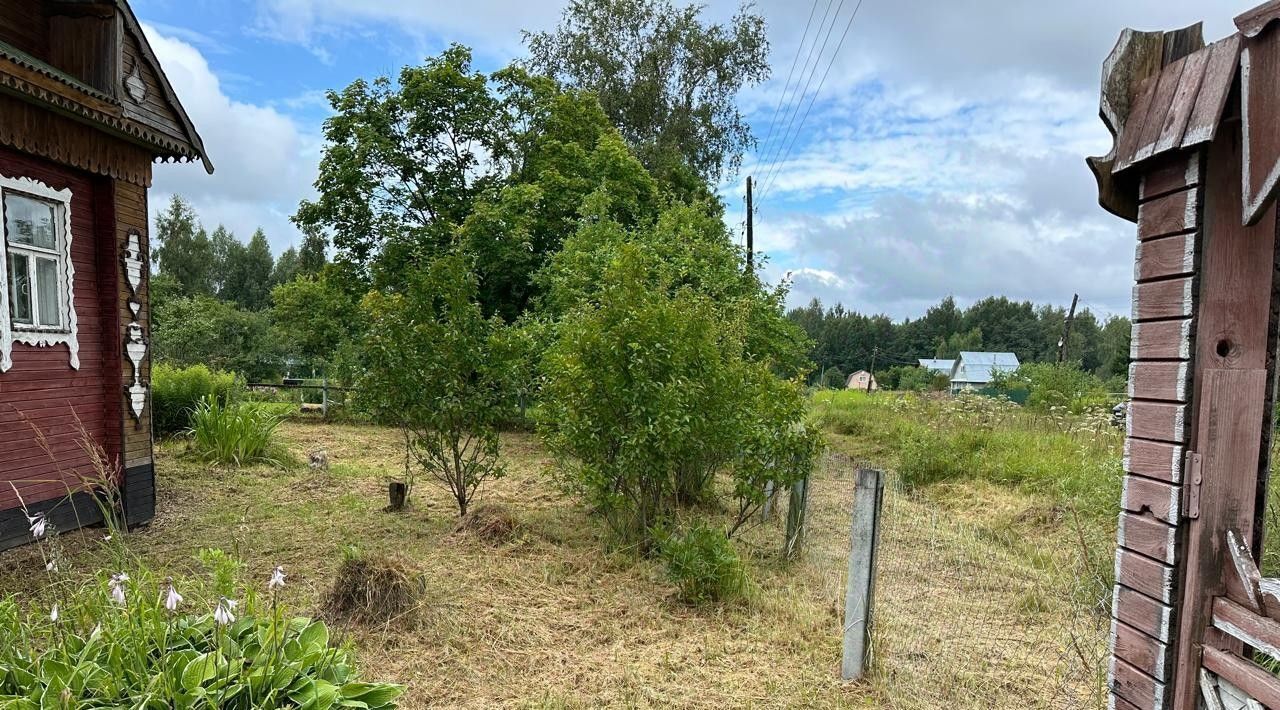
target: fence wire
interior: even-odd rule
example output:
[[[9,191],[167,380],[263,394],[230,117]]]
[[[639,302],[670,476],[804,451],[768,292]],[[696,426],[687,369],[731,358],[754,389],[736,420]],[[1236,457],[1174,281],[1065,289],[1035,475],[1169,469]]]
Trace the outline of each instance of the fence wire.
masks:
[[[886,477],[876,575],[871,667],[868,682],[880,708],[1080,709],[1105,708],[1110,580],[1098,567],[1109,562],[1090,559],[1087,549],[1044,549],[1045,542],[973,522],[899,486],[891,474]],[[847,541],[843,549],[818,545],[807,551],[810,563],[827,567],[829,593],[843,598],[852,480],[857,465],[846,461],[827,465],[825,491],[811,505],[808,526],[841,527],[845,533],[812,537]]]

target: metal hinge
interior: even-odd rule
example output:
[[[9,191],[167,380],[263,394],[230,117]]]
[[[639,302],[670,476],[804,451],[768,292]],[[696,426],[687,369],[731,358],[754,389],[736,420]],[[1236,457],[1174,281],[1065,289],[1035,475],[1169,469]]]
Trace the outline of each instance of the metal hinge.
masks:
[[[1200,514],[1200,496],[1202,480],[1202,455],[1196,452],[1187,451],[1184,458],[1182,499],[1183,517],[1190,519],[1197,519]]]

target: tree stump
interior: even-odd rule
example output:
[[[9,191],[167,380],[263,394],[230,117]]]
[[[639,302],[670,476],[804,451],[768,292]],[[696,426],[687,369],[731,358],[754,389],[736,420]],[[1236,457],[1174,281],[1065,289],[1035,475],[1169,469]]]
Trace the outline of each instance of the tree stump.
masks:
[[[386,509],[389,512],[398,512],[404,510],[407,501],[408,487],[406,483],[399,481],[391,481],[389,484],[389,504]]]

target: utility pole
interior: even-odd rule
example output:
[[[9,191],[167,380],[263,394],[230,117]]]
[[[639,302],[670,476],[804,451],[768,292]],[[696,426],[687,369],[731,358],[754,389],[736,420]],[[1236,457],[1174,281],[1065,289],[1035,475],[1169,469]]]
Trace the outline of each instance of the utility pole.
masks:
[[[1064,324],[1064,329],[1063,334],[1058,344],[1059,348],[1057,363],[1065,363],[1068,349],[1068,343],[1078,301],[1078,294],[1073,294],[1073,300]]]
[[[872,390],[872,384],[874,381],[874,368],[878,352],[878,346],[873,346],[873,351],[870,368],[868,372],[868,378],[866,387],[866,391],[869,395]]]
[[[749,273],[754,271],[754,263],[753,217],[753,198],[752,189],[753,181],[751,176],[746,177],[746,235],[747,265]]]

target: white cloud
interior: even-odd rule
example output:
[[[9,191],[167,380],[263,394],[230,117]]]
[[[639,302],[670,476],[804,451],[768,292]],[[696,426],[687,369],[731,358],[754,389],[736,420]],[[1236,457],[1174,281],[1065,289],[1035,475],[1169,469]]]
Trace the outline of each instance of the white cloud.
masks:
[[[152,214],[159,212],[172,194],[180,194],[191,201],[208,229],[222,222],[245,241],[258,226],[264,227],[276,254],[298,240],[298,232],[287,219],[296,209],[299,200],[312,194],[311,183],[315,176],[319,153],[318,137],[306,133],[291,118],[273,108],[229,99],[201,51],[191,44],[150,26],[144,29],[179,98],[189,114],[217,171],[211,176],[195,164],[157,164],[151,196]]]

